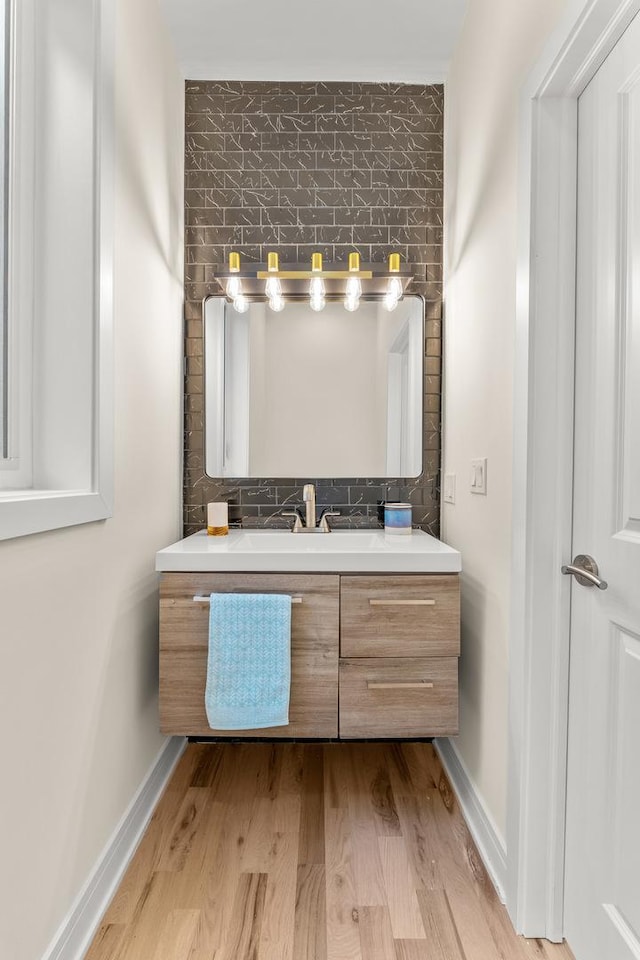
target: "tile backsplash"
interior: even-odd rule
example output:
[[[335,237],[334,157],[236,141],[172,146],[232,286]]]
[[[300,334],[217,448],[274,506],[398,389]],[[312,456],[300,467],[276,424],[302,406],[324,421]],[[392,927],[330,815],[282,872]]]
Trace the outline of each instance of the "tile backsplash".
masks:
[[[439,511],[442,255],[443,87],[393,84],[186,81],[185,256],[186,341],[184,531],[186,536],[206,525],[206,502],[221,499],[230,501],[230,519],[246,526],[281,525],[280,510],[300,502],[303,482],[317,483],[318,503],[342,511],[334,526],[374,526],[379,524],[379,500],[408,500],[414,505],[413,523],[438,536]],[[345,262],[351,249],[359,252],[363,262],[382,262],[396,250],[418,279],[412,288],[426,299],[426,365],[424,411],[424,470],[420,478],[317,480],[313,478],[216,480],[206,476],[204,466],[202,299],[219,291],[211,276],[234,249],[247,261],[266,261],[267,251],[279,251],[281,261],[310,261],[312,252],[321,251],[326,262]]]

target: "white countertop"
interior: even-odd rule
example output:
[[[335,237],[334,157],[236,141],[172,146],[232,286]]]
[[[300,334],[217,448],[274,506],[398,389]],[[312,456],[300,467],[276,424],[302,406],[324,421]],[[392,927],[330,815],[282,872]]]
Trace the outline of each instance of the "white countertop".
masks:
[[[458,551],[420,530],[414,530],[410,536],[385,534],[383,529],[334,530],[329,534],[294,534],[286,530],[232,530],[226,537],[210,537],[204,530],[160,550],[156,556],[156,570],[166,572],[310,572],[337,573],[456,573],[461,571],[461,556]]]

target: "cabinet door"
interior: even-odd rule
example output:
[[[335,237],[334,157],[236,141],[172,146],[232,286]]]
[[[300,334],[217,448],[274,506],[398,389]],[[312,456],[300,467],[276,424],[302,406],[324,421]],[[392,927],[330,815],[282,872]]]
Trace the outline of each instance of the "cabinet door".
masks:
[[[399,576],[342,576],[341,581],[341,656],[346,657],[453,657],[459,654],[460,607],[459,596],[459,579],[457,575],[403,575]]]
[[[458,734],[457,657],[447,658],[387,658],[340,660],[340,738],[384,738],[425,737]]]
[[[189,736],[240,736],[274,738],[305,737],[333,738],[337,736],[338,682],[339,580],[338,576],[304,576],[273,574],[246,574],[170,573],[162,576],[160,595],[160,720],[162,733]],[[213,592],[286,593],[300,601],[292,603],[290,722],[288,726],[255,730],[215,731],[208,726],[204,704],[208,651],[209,603],[194,601],[194,596],[207,596]]]

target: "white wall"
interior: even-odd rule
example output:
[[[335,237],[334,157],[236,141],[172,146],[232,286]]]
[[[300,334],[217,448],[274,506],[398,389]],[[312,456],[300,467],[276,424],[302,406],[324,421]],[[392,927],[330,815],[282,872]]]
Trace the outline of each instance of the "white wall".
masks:
[[[153,570],[155,550],[180,536],[181,381],[183,86],[159,17],[156,0],[118,0],[116,50],[117,126],[115,290],[115,512],[111,520],[0,543],[0,729],[2,733],[0,816],[0,954],[8,960],[39,960],[96,861],[99,854],[164,742],[157,729],[157,580]]]
[[[463,564],[460,736],[456,746],[502,838],[506,831],[508,629],[510,580],[512,423],[516,266],[518,96],[520,87],[567,5],[567,0],[471,0],[451,67],[445,95],[445,319],[443,471],[457,474],[456,505],[442,504],[443,537],[462,552]],[[470,459],[487,456],[487,497],[469,493]]]

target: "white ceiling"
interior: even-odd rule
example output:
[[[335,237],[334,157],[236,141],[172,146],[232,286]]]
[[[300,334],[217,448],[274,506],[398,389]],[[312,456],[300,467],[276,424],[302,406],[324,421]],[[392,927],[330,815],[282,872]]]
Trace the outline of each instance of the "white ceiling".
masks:
[[[180,64],[187,79],[293,81],[365,81],[418,83],[443,81],[462,22],[468,0],[325,0],[321,3],[302,0],[276,0],[236,3],[225,0],[161,0]]]

